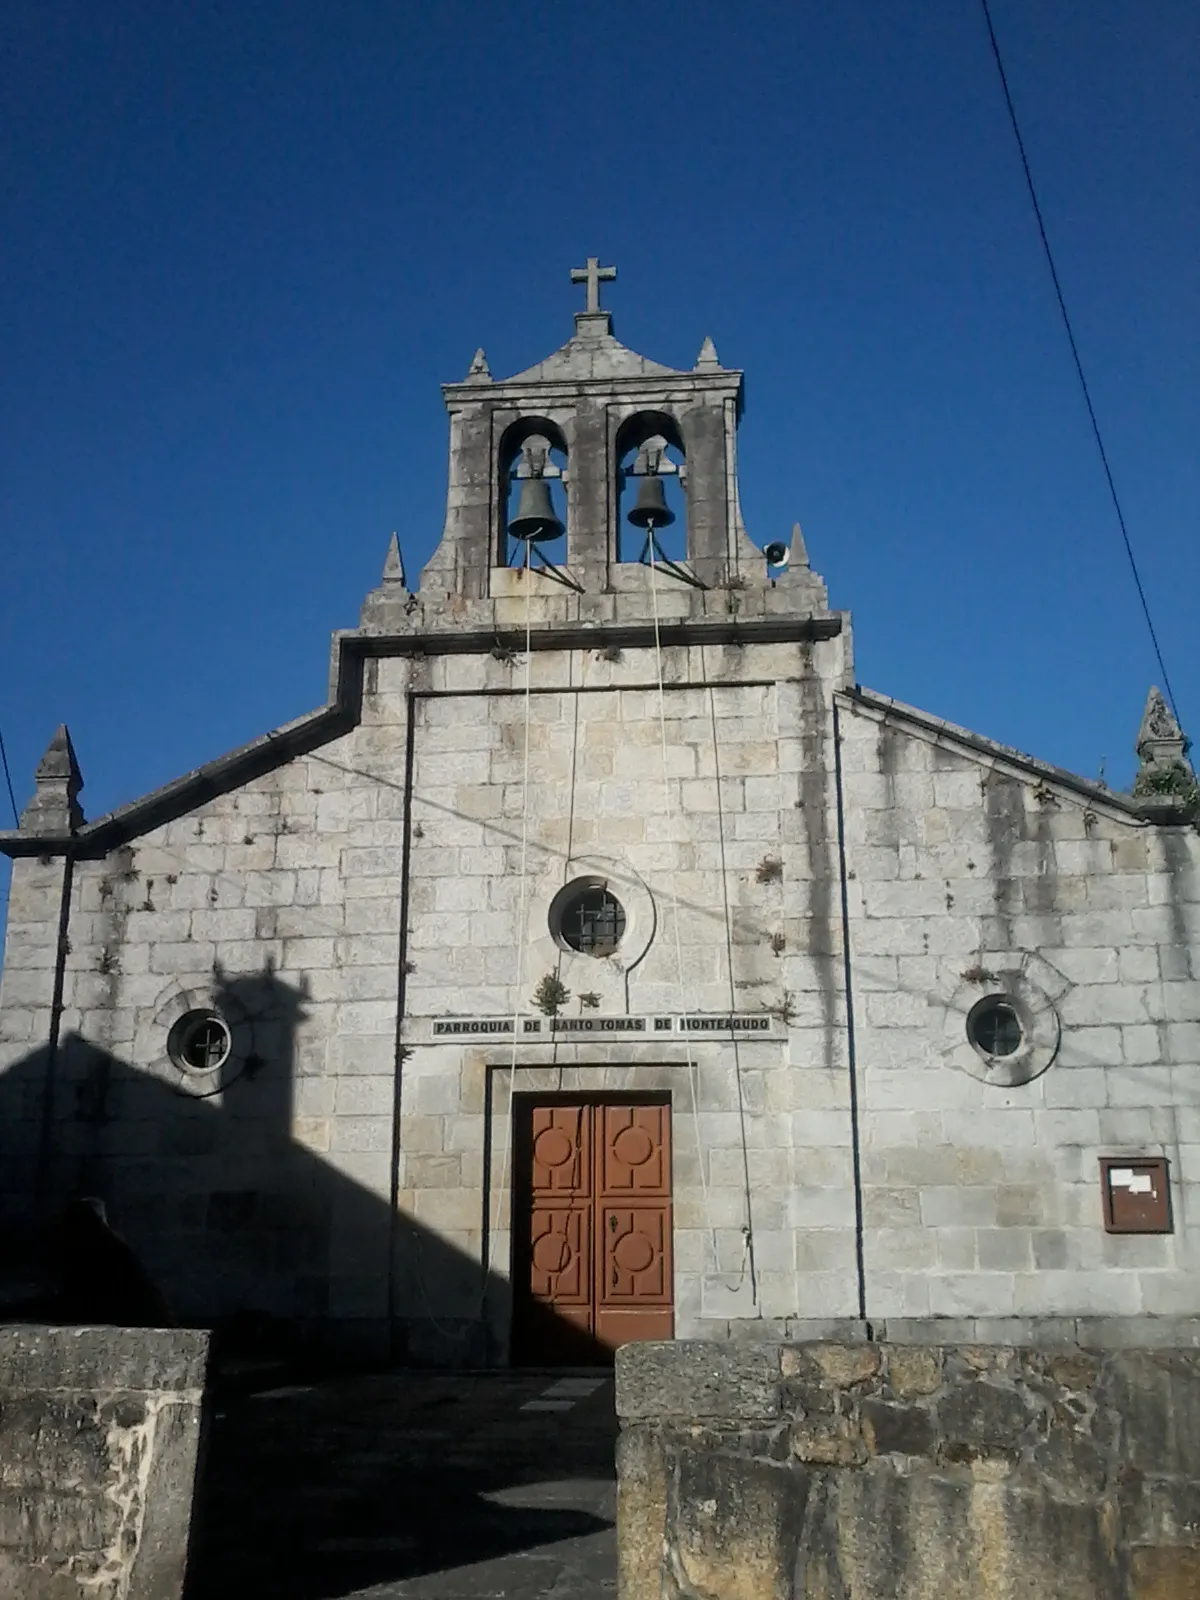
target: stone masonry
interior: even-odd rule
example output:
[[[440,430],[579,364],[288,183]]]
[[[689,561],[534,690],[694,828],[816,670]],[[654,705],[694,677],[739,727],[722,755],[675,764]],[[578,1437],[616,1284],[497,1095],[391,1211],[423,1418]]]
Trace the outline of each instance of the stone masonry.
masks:
[[[714,1347],[711,1343],[630,1346],[617,1359],[619,1593],[627,1600],[989,1600],[1044,1594],[1060,1600],[1183,1600],[1200,1586],[1200,1551],[1194,1509],[1200,1474],[1196,1413],[1200,1389],[1195,1323],[1175,1326],[1171,1343],[1151,1349],[1108,1346],[1102,1338],[1020,1347],[964,1344],[826,1343]]]
[[[1122,796],[856,686],[848,615],[832,611],[797,530],[787,562],[769,566],[742,527],[735,480],[742,374],[720,366],[708,340],[693,372],[662,368],[616,342],[606,312],[585,310],[563,349],[512,380],[494,380],[481,353],[465,382],[448,386],[450,484],[445,534],[412,591],[395,541],[357,629],[335,635],[329,705],[109,816],[83,823],[78,766],[63,728],[37,772],[37,798],[1,845],[15,860],[0,1008],[0,1207],[15,1240],[73,1193],[99,1193],[187,1319],[266,1313],[367,1349],[442,1361],[503,1360],[508,1346],[512,1090],[661,1090],[672,1104],[675,1331],[691,1339],[813,1331],[886,1318],[1012,1319],[1200,1312],[1196,1211],[1200,1170],[1200,851],[1186,748],[1168,709],[1152,699],[1139,746],[1153,792]],[[638,561],[620,532],[633,488],[669,447],[681,461],[688,559]],[[504,529],[510,484],[555,457],[567,554],[552,565],[514,565]],[[1099,1158],[1166,1159],[1170,1232],[1121,1234],[1105,1230]],[[619,948],[603,959],[571,951],[550,925],[557,892],[591,875],[611,885],[627,915]],[[188,1018],[209,1011],[225,1019],[230,1052],[211,1073],[180,1066],[175,1043]],[[992,996],[1020,1017],[1020,1045],[990,1056],[968,1037],[968,1020]],[[567,1032],[533,998],[548,973],[569,991],[562,1018],[649,1019],[649,1032]],[[755,1030],[654,1031],[654,1018],[753,1016]]]
[[[208,1340],[202,1331],[88,1328],[0,1327],[0,1596],[5,1600],[182,1600],[191,1541],[196,1480],[202,1445]]]

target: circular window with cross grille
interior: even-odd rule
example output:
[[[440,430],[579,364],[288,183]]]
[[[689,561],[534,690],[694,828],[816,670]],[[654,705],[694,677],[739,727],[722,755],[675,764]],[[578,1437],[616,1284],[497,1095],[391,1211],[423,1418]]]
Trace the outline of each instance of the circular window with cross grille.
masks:
[[[1025,1031],[1016,1006],[1003,995],[989,995],[977,1003],[968,1014],[966,1025],[968,1037],[978,1053],[988,1058],[1011,1056],[1021,1048],[1025,1038]]]
[[[599,958],[614,954],[625,932],[626,916],[624,908],[603,879],[581,879],[567,885],[552,901],[549,919],[551,932],[562,948]]]
[[[232,1046],[230,1029],[222,1017],[215,1012],[202,1010],[186,1012],[171,1028],[168,1040],[168,1053],[177,1067],[192,1073],[209,1073],[219,1070],[229,1058]]]

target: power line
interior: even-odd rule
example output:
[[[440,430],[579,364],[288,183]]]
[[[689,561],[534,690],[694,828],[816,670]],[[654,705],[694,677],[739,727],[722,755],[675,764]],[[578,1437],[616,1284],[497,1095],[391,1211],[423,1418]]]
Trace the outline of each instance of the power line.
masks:
[[[14,819],[14,825],[19,829],[20,823],[10,771],[2,733],[0,731],[0,762],[2,762],[4,775]]]
[[[989,7],[988,0],[980,0],[993,55],[1024,173],[1037,225],[1075,367],[1134,581],[1161,674],[1165,694],[1178,721],[1178,710],[1115,484],[1048,237],[1023,138],[1020,129]]]

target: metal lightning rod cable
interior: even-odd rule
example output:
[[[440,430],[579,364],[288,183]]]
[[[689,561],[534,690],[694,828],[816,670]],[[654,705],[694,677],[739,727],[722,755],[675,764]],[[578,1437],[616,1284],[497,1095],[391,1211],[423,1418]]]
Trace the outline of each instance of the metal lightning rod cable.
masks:
[[[980,0],[991,47],[1010,121],[1022,164],[1032,206],[1062,319],[1126,553],[1169,703],[1178,721],[1178,710],[1119,498],[1056,267],[1023,138],[1020,129],[989,7],[988,0]]]

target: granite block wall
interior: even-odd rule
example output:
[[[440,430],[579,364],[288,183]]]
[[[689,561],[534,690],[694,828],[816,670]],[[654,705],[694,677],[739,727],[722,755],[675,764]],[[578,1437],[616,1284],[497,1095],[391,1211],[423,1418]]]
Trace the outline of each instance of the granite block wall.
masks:
[[[662,722],[653,649],[596,649],[550,648],[520,651],[369,656],[355,727],[195,805],[97,859],[26,856],[16,862],[0,1003],[0,1205],[14,1222],[72,1192],[98,1191],[184,1316],[211,1319],[244,1311],[343,1328],[372,1347],[461,1360],[500,1357],[507,1339],[511,1091],[628,1088],[666,1090],[673,1106],[676,1308],[680,1335],[713,1337],[841,1319],[1065,1317],[1198,1311],[1194,1234],[1200,989],[1195,976],[1199,843],[1190,828],[1149,826],[1122,800],[872,695],[845,690],[847,639],[668,647]],[[566,1015],[660,1015],[752,1013],[767,1027],[746,1038],[669,1036],[453,1038],[435,1031],[447,1017],[536,1018],[535,986],[553,971],[570,991]],[[1172,1233],[1118,1237],[1102,1225],[1098,1157],[1150,1155],[1168,1160]],[[626,935],[615,957],[599,961],[560,948],[547,922],[555,892],[582,873],[604,876],[627,908]],[[1029,1010],[1029,1046],[1000,1073],[966,1041],[966,1015],[981,997],[1013,992]],[[211,1079],[181,1071],[167,1049],[172,1027],[187,1010],[213,1006],[233,1028],[230,1064]],[[547,626],[562,600],[513,594],[488,603]]]
[[[869,1317],[1157,1314],[1195,1311],[1197,1119],[1200,1097],[1200,991],[1195,963],[1200,914],[1200,843],[1191,827],[1151,827],[1102,795],[1021,771],[997,749],[973,750],[951,730],[890,715],[885,704],[849,700],[840,714],[858,1066],[861,1072],[863,1209]],[[1104,1231],[1099,1165],[1100,1156],[1162,1156],[1169,1162],[1173,1233],[1121,1237]],[[965,1022],[972,1005],[990,993],[1022,994],[1041,1019],[1039,1037],[1013,1082],[969,1046]]]
[[[1182,1600],[1200,1585],[1200,1551],[1194,1509],[1200,1473],[1196,1420],[1200,1382],[1194,1327],[1187,1327],[1175,1348],[1022,1348],[984,1345],[836,1343],[742,1347],[684,1343],[628,1346],[617,1357],[619,1592],[623,1600],[987,1600],[1042,1593],[1068,1600]]]
[[[181,1600],[190,1545],[207,1357],[207,1335],[196,1331],[77,1328],[0,1327],[0,1597],[16,1600]]]

